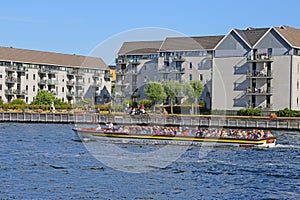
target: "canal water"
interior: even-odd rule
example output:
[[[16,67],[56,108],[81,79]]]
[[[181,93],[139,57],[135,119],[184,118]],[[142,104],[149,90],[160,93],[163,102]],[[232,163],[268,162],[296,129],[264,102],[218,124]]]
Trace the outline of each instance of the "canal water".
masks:
[[[284,131],[272,131],[278,138],[278,144],[275,148],[265,149],[257,149],[233,147],[182,146],[129,144],[105,144],[99,141],[89,140],[80,141],[72,131],[73,125],[52,124],[0,123],[0,199],[300,199],[300,132]]]

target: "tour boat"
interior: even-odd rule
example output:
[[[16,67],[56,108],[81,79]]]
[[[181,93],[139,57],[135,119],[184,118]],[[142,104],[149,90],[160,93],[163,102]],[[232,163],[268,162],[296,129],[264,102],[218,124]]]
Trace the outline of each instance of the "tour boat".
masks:
[[[113,142],[129,143],[140,144],[164,144],[187,145],[194,145],[217,146],[227,146],[250,147],[260,147],[264,148],[275,147],[277,138],[273,136],[264,138],[254,139],[250,139],[231,137],[210,137],[190,136],[178,135],[156,134],[151,134],[129,133],[116,130],[110,130],[106,129],[102,130],[97,130],[97,128],[82,128],[76,127],[72,129],[76,133],[82,138],[87,138],[104,141]]]

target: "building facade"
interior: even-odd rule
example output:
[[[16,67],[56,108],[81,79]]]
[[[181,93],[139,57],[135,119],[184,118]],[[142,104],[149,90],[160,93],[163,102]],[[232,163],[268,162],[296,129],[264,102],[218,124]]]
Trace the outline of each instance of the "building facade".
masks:
[[[213,105],[212,109],[231,110],[235,110],[248,107],[270,110],[278,110],[286,108],[296,110],[300,109],[299,101],[300,97],[299,84],[300,75],[299,71],[300,61],[299,53],[300,39],[300,30],[286,26],[281,27],[261,28],[262,29],[249,28],[245,30],[239,30],[235,29],[231,30],[215,48],[214,63],[213,70],[212,99]]]
[[[177,80],[181,82],[188,82],[194,80],[200,80],[204,84],[205,88],[200,98],[206,102],[207,107],[213,110],[238,110],[244,108],[258,108],[268,110],[278,110],[286,108],[300,111],[300,30],[298,29],[286,26],[279,27],[259,28],[248,28],[244,30],[234,29],[230,30],[228,34],[224,36],[185,37],[167,38],[163,41],[125,42],[122,46],[118,54],[117,71],[117,83],[119,83],[118,94],[123,97],[119,98],[119,103],[131,96],[143,97],[143,85],[149,81]]]
[[[9,103],[14,99],[19,98],[23,99],[26,103],[31,103],[35,98],[37,94],[40,90],[45,90],[53,94],[64,102],[72,104],[76,103],[80,99],[88,98],[92,99],[95,103],[105,103],[111,101],[110,93],[111,89],[110,70],[101,58],[64,54],[27,50],[14,48],[0,47],[0,97],[5,103]],[[108,94],[102,91],[104,89],[110,92]]]

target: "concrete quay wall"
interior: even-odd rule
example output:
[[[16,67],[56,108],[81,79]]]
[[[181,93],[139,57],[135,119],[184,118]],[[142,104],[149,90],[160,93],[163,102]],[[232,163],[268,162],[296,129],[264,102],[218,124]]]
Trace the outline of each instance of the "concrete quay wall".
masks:
[[[196,127],[198,126],[203,127],[213,127],[236,128],[244,128],[248,129],[252,128],[263,129],[272,129],[295,130],[300,130],[300,119],[290,118],[281,118],[271,119],[272,118],[245,117],[212,116],[174,116],[152,115],[141,115],[136,116],[124,115],[117,115],[87,114],[76,114],[46,113],[4,113],[0,113],[0,122],[17,122],[40,123],[63,123],[86,124],[95,124],[99,122],[105,123],[106,122],[111,122],[122,125],[154,125],[165,126],[167,125],[172,126],[179,125],[177,126]]]

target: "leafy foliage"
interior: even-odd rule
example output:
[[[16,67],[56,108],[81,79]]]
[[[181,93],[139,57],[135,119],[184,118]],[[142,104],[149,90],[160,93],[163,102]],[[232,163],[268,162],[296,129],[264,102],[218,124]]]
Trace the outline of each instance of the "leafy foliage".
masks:
[[[238,115],[243,116],[262,116],[263,112],[262,114],[262,110],[253,108],[250,108],[246,109],[242,109],[238,111]]]
[[[144,91],[145,95],[155,103],[163,101],[166,97],[166,94],[163,87],[161,83],[157,82],[150,82],[145,86]]]
[[[10,104],[15,105],[26,105],[25,101],[23,99],[19,98],[12,100]]]
[[[51,105],[53,101],[54,103],[55,98],[56,97],[52,94],[44,90],[41,90],[37,95],[35,99],[31,104],[34,105]]]
[[[204,89],[204,87],[201,81],[191,81],[190,84],[193,90],[194,98],[199,98],[202,93]]]
[[[285,108],[285,109],[277,111],[276,114],[278,117],[300,117],[300,111],[291,110],[287,108]]]
[[[139,106],[141,106],[143,104],[145,107],[147,109],[152,108],[150,107],[154,104],[153,103],[152,101],[147,99],[142,99],[144,100],[139,101]]]

